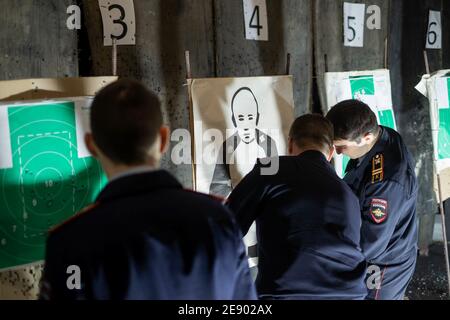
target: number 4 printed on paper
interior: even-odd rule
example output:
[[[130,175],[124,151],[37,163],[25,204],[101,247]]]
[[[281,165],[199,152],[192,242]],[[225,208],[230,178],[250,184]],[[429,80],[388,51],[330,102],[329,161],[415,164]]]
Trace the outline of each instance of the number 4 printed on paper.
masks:
[[[251,40],[268,41],[268,26],[267,9],[266,0],[243,0],[244,17],[246,38],[247,40]]]
[[[135,13],[133,0],[99,0],[99,5],[102,17],[104,34],[104,46],[112,46],[114,38],[116,40],[117,45],[136,45],[136,39],[135,35],[136,31]]]

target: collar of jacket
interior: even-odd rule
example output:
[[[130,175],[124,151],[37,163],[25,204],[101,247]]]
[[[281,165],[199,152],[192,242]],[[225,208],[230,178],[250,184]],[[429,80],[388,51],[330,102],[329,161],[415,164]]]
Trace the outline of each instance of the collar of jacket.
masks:
[[[315,150],[307,150],[298,155],[297,157],[302,158],[306,158],[317,161],[322,160],[326,162],[328,162],[324,154],[319,151]]]
[[[362,166],[365,168],[368,162],[368,161],[372,161],[372,159],[375,155],[379,153],[383,153],[384,150],[389,138],[388,130],[383,126],[380,126],[380,135],[378,139],[378,140],[370,151],[365,155],[355,160],[350,160],[350,162],[346,169],[346,173],[352,170],[353,169],[358,168]]]
[[[144,173],[129,175],[116,179],[107,184],[107,185],[99,195],[96,202],[106,202],[110,200],[138,194],[142,193],[146,193],[153,190],[162,189],[182,189],[182,186],[175,177],[174,177],[168,172],[164,170],[157,170]]]
[[[367,154],[364,160],[368,159],[372,162],[372,159],[376,154],[383,153],[384,150],[389,138],[388,130],[384,127],[380,125],[381,132],[378,140],[374,146]]]

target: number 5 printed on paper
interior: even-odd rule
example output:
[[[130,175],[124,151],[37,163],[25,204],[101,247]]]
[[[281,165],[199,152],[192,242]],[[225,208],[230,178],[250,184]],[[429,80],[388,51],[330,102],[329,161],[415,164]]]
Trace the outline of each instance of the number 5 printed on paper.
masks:
[[[117,45],[136,45],[136,39],[135,35],[136,31],[135,13],[133,0],[99,0],[99,5],[102,17],[104,34],[104,46],[112,46],[114,38],[116,40]]]
[[[344,45],[350,47],[364,47],[364,33],[365,11],[365,4],[344,3]]]
[[[244,17],[246,38],[247,40],[251,40],[268,41],[268,24],[267,11],[266,0],[243,0]]]

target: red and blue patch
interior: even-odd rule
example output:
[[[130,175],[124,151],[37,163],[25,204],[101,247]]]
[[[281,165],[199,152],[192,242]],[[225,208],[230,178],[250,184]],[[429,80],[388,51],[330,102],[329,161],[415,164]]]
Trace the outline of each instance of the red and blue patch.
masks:
[[[388,203],[386,200],[380,199],[372,199],[371,204],[370,211],[370,215],[373,221],[374,222],[378,224],[382,223],[387,219],[388,215]]]

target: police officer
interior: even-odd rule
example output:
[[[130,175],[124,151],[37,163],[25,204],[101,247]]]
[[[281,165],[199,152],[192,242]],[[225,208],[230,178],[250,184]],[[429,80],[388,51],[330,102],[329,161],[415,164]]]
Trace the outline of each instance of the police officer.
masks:
[[[362,220],[361,245],[364,253],[370,264],[367,284],[369,290],[368,299],[381,299],[386,300],[403,299],[405,292],[414,272],[417,255],[417,240],[418,242],[416,215],[417,182],[415,176],[413,160],[400,135],[392,129],[378,125],[377,118],[368,105],[356,100],[348,100],[338,104],[328,113],[327,118],[334,124],[335,140],[335,146],[338,153],[348,155],[351,159],[346,170],[345,180],[357,196],[361,207]]]
[[[103,89],[95,98],[91,111],[92,134],[86,134],[86,144],[91,153],[99,159],[110,181],[98,197],[95,204],[51,232],[47,244],[45,268],[41,294],[41,299],[168,299],[172,300],[219,299],[255,299],[256,293],[250,275],[241,233],[230,212],[218,201],[207,196],[184,190],[179,182],[168,172],[158,169],[161,156],[169,142],[169,129],[162,125],[162,114],[158,98],[139,83],[129,80],[120,80]],[[77,269],[80,283],[77,288]]]
[[[366,262],[359,246],[361,221],[358,200],[347,185],[337,176],[330,162],[334,152],[333,145],[333,129],[331,123],[321,115],[305,115],[295,121],[290,131],[289,146],[290,156],[277,158],[279,167],[274,175],[265,175],[261,160],[234,190],[228,200],[229,207],[234,210],[244,235],[252,223],[256,220],[258,241],[259,271],[256,282],[258,292],[260,299],[364,299],[366,292],[364,281],[366,269]]]

